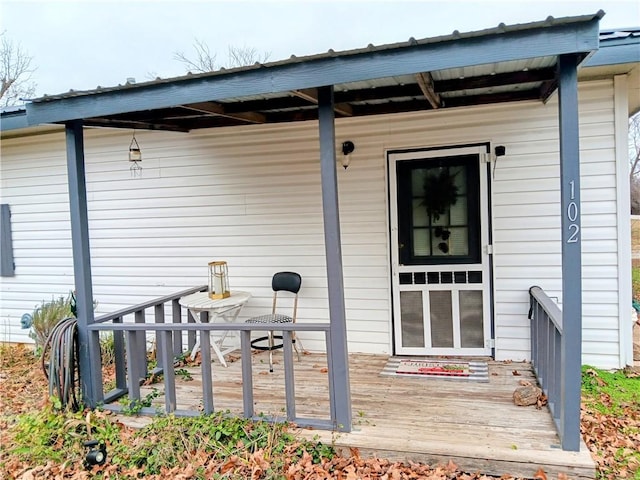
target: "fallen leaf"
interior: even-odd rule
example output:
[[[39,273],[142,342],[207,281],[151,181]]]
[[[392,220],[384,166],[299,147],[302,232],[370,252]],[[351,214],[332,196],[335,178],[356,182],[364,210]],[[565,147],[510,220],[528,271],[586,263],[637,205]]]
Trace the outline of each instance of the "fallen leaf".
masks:
[[[542,468],[539,468],[535,473],[533,478],[537,480],[548,480],[548,478],[545,472]]]

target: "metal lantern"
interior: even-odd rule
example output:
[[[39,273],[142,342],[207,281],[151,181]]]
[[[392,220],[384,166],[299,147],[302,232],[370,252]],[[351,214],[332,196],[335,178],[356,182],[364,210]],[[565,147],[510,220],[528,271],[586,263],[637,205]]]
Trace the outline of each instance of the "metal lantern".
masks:
[[[208,294],[211,299],[222,299],[230,296],[228,274],[227,262],[223,261],[215,261],[208,264],[209,269],[208,290]]]
[[[142,160],[141,150],[137,141],[135,137],[135,132],[134,132],[129,148],[129,162],[131,163],[130,170],[133,177],[140,177],[142,174],[142,168],[140,164]]]

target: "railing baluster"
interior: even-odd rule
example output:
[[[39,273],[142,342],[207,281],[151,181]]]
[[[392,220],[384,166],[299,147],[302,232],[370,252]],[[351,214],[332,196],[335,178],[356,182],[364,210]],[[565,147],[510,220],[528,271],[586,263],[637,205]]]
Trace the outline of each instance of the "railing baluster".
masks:
[[[554,369],[553,408],[553,416],[558,424],[560,417],[560,408],[557,407],[560,402],[561,396],[561,389],[563,388],[561,378],[562,380],[562,371],[559,365]],[[554,347],[557,357],[557,358],[561,358],[561,340],[562,338],[560,332],[556,331],[556,334],[554,340]]]
[[[282,333],[285,382],[286,406],[287,419],[292,422],[295,421],[296,416],[295,397],[295,386],[293,360],[292,335],[292,331],[283,331]]]
[[[251,333],[250,329],[241,332],[241,351],[242,373],[243,405],[244,418],[252,418],[254,414],[253,387],[252,362]]]
[[[172,300],[172,322],[178,324],[182,323],[182,308],[179,302],[179,298],[177,298]],[[176,332],[173,336],[173,348],[174,356],[179,356],[183,354],[182,347],[182,332]]]
[[[334,368],[332,360],[331,355],[327,355],[328,381],[329,385],[330,415],[331,421],[333,428],[337,429],[340,427],[337,423],[337,413],[336,415],[337,408],[336,404],[337,398],[335,390],[335,386],[332,380],[333,378],[333,368]],[[330,346],[331,340],[330,333],[329,330],[325,331],[325,342],[328,353],[330,350]]]
[[[168,331],[158,331],[160,348],[159,350],[161,357],[160,357],[163,367],[163,373],[165,392],[165,413],[171,413],[175,411],[177,407],[175,380],[175,373],[173,365],[173,357],[171,345],[172,332]]]
[[[196,342],[196,332],[194,331],[189,330],[187,333],[187,345],[188,349],[190,352],[194,349]],[[187,322],[190,323],[196,323],[195,319],[193,318],[192,314],[187,311]]]
[[[155,338],[156,350],[155,354],[157,365],[157,367],[162,368],[172,367],[174,361],[172,360],[170,365],[166,363],[162,360],[160,360],[164,358],[164,353],[162,350],[164,347],[163,340],[162,342],[160,331],[156,331]],[[159,304],[154,306],[154,311],[155,323],[165,323],[165,319],[164,304]]]
[[[136,400],[140,400],[140,388],[139,367],[136,365],[137,361],[138,336],[135,331],[126,331],[126,342],[127,364],[128,375],[127,380],[128,392],[130,403]]]
[[[138,370],[135,371],[141,380],[144,380],[147,376],[148,372],[147,368],[146,335],[145,331],[136,332],[136,349],[133,353],[138,358],[134,365]],[[145,310],[139,310],[135,312],[134,319],[135,323],[145,323]]]
[[[200,338],[201,368],[202,376],[203,398],[204,409],[205,413],[209,414],[214,412],[213,391],[212,375],[211,356],[211,345],[210,332],[206,330],[202,330],[199,332]]]
[[[124,339],[124,335],[122,331],[113,331],[113,335],[115,364],[116,388],[124,390],[127,386],[126,375],[125,352]],[[118,317],[113,320],[114,323],[122,323],[122,317]]]

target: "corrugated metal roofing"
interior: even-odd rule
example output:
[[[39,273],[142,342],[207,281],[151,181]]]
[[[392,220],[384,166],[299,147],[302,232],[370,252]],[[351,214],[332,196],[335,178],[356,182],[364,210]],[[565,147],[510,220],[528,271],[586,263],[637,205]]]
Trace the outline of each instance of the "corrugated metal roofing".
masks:
[[[406,41],[375,46],[371,43],[367,47],[337,52],[331,49],[324,53],[298,57],[292,55],[289,59],[228,69],[222,68],[216,71],[197,74],[188,74],[184,76],[163,79],[159,78],[148,82],[134,83],[129,83],[112,87],[99,87],[92,90],[78,91],[72,90],[68,92],[55,95],[48,95],[31,100],[35,102],[39,102],[107,92],[122,89],[136,88],[153,85],[202,78],[270,67],[309,62],[326,58],[345,57],[367,53],[380,52],[388,50],[466,39],[523,31],[600,19],[605,13],[601,10],[594,14],[570,17],[556,18],[549,16],[545,20],[520,24],[508,25],[501,23],[497,27],[467,32],[461,32],[454,30],[451,34],[415,40],[412,36]]]
[[[524,100],[544,100],[555,90],[557,54],[532,55],[527,50],[528,43],[523,43],[522,59],[519,52],[508,59],[477,64],[476,57],[467,59],[470,65],[437,69],[420,73],[393,75],[386,62],[379,65],[389,71],[380,78],[354,77],[353,81],[338,81],[333,85],[337,116],[355,116]],[[187,130],[254,123],[268,123],[317,119],[317,108],[314,99],[314,89],[272,91],[267,87],[257,93],[244,94],[245,86],[235,89],[235,94],[212,101],[208,97],[176,104],[157,102],[146,108],[132,108],[128,102],[108,113],[82,116],[85,126]],[[207,85],[229,78],[236,79],[237,74],[273,81],[278,67],[285,66],[287,75],[307,61],[312,71],[327,72],[312,62],[321,61],[320,65],[326,65],[327,59],[345,59],[344,65],[352,65],[351,61],[361,65],[380,58],[377,53],[389,51],[393,56],[406,51],[413,52],[416,45],[436,45],[436,50],[448,52],[449,45],[440,48],[439,43],[472,38],[499,36],[511,32],[523,33],[511,38],[518,42],[523,38],[542,38],[537,35],[546,28],[581,22],[585,25],[602,17],[602,11],[592,15],[556,19],[549,17],[545,21],[508,26],[502,24],[495,28],[465,33],[455,32],[449,35],[377,46],[370,45],[364,48],[338,52],[330,51],[326,53],[231,69],[153,81],[85,91],[74,91],[33,100],[33,106],[46,106],[55,101],[82,101],[82,97],[112,93],[135,95],[157,92],[170,87],[169,96],[157,98],[174,99],[174,92],[194,84],[199,85],[198,79],[211,80]],[[616,47],[620,44],[633,49],[639,38],[640,28],[605,30],[600,35],[601,47]],[[320,73],[317,80],[326,81],[326,73]],[[591,41],[591,52],[598,43]],[[55,108],[67,108],[66,102]],[[410,57],[420,62],[424,57]],[[575,32],[562,28],[561,32]],[[340,71],[346,67],[338,63]],[[620,49],[605,48],[613,52]],[[490,55],[486,58],[503,58]],[[546,52],[555,50],[542,48]]]

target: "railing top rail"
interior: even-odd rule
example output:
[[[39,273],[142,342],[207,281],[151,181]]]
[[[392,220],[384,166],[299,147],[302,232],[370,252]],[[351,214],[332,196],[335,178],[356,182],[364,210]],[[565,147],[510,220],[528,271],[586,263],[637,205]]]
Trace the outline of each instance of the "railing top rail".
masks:
[[[221,322],[217,323],[128,323],[116,323],[110,324],[100,323],[93,324],[86,327],[91,331],[271,331],[275,330],[280,331],[329,331],[330,327],[330,322],[322,323],[266,323],[262,324],[232,323]]]
[[[104,323],[136,312],[175,300],[187,295],[198,292],[203,291],[207,289],[207,285],[204,285],[196,287],[192,287],[188,289],[162,297],[147,301],[147,302],[130,307],[125,308],[108,314],[102,315],[95,319],[95,323]]]
[[[533,297],[544,310],[559,332],[562,333],[563,329],[562,327],[563,321],[562,312],[558,306],[544,291],[540,286],[532,286],[529,290],[531,297]]]

